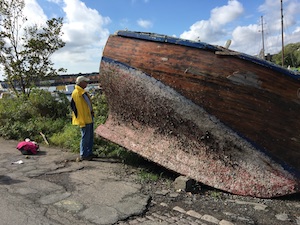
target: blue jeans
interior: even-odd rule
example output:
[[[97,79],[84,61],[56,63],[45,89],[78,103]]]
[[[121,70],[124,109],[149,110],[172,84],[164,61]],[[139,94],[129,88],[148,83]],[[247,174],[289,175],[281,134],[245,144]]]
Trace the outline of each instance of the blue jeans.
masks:
[[[94,139],[94,134],[93,123],[89,123],[91,124],[86,124],[86,126],[85,127],[81,127],[81,133],[80,150],[80,156],[85,157],[87,157],[92,154],[93,143]]]

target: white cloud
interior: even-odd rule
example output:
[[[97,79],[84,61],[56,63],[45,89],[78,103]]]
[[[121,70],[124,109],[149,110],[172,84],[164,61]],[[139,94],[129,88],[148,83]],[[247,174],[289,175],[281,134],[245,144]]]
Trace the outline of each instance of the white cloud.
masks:
[[[64,23],[62,28],[63,34],[62,38],[66,43],[65,47],[56,52],[53,56],[52,60],[56,68],[67,68],[67,74],[76,73],[98,72],[103,49],[110,32],[106,27],[111,21],[109,17],[102,17],[97,10],[89,8],[80,0],[47,0],[55,4],[63,4],[64,18]],[[48,18],[41,7],[36,0],[25,0],[26,5],[23,13],[27,16],[29,23],[34,24],[42,24],[46,22]],[[1,73],[0,75],[0,81],[1,79]]]
[[[111,22],[110,18],[101,16],[97,10],[89,8],[82,2],[79,0],[64,0],[64,5],[63,9],[66,14],[64,18],[63,33],[62,39],[66,42],[66,46],[56,53],[53,58],[53,61],[57,67],[61,67],[68,68],[67,73],[92,72],[98,71],[103,48],[110,32],[104,27]]]
[[[20,38],[22,36],[24,31],[23,28],[34,25],[43,26],[46,24],[47,18],[39,4],[37,4],[36,0],[24,0],[25,6],[23,10],[23,14],[26,18],[27,19],[25,23],[21,25],[23,26],[22,27],[19,31]],[[3,65],[0,65],[0,81],[4,79],[4,69]],[[23,42],[21,41],[23,40],[19,40],[19,43]],[[24,22],[18,21],[20,22],[20,24]]]
[[[110,19],[107,17],[103,17],[99,14],[97,10],[92,9],[88,8],[85,4],[78,0],[65,0],[65,5],[63,9],[66,14],[65,18],[65,22],[63,27],[64,35],[63,37],[67,43],[71,43],[72,46],[77,45],[81,46],[84,45],[93,45],[99,41],[99,37],[102,38],[107,38],[108,30],[103,27],[109,23],[110,23]]]
[[[57,4],[58,4],[62,2],[62,0],[48,0],[46,1],[51,2]]]
[[[298,27],[291,33],[293,34],[286,36],[288,37],[285,37],[286,42],[289,43],[296,43],[300,41],[300,27]]]
[[[209,20],[202,20],[195,23],[191,26],[189,31],[186,31],[180,35],[181,38],[193,40],[199,40],[211,43],[216,41],[225,36],[226,36],[227,32],[223,26],[233,21],[238,18],[242,15],[244,10],[242,5],[236,0],[229,0],[227,5],[220,7],[215,8],[211,11],[211,15]]]
[[[141,26],[143,28],[148,29],[146,28],[150,28],[154,25],[153,24],[151,21],[147,20],[139,19],[137,22],[139,26]]]
[[[300,27],[297,27],[294,32],[295,33],[299,33],[300,31]]]
[[[232,41],[231,49],[253,55],[258,54],[262,48],[262,28],[257,17],[257,24],[251,24],[244,26],[241,25],[234,28],[230,28],[230,23],[235,22],[241,22],[242,17],[244,10],[242,4],[237,0],[229,0],[227,5],[215,8],[211,12],[210,19],[198,21],[191,25],[189,30],[184,32],[179,37],[192,40],[200,40],[211,44],[224,45],[227,39],[231,39]],[[266,0],[257,10],[263,15],[264,23],[264,35],[265,52],[273,54],[278,53],[281,49],[281,24],[280,1]],[[300,4],[299,0],[286,0],[283,6],[284,18],[284,25],[285,39],[284,44],[300,42],[300,27],[295,27],[297,24],[297,17],[300,11]],[[249,16],[244,15],[246,19]]]
[[[134,4],[140,0],[131,0],[131,4]],[[150,0],[141,0],[145,3],[151,2],[150,1]]]
[[[28,24],[31,24],[44,25],[47,20],[47,18],[43,11],[43,9],[37,4],[36,0],[25,0],[25,7],[23,13],[24,11],[24,14],[27,18]]]
[[[235,28],[232,32],[232,44],[231,48],[237,50],[241,52],[245,52],[252,55],[258,55],[262,47],[262,44],[261,33],[259,33],[260,28],[258,24],[251,24],[253,25],[243,26],[239,26]]]
[[[244,10],[242,4],[235,0],[229,0],[228,5],[227,5],[220,7],[214,8],[211,12],[211,16],[210,20],[212,24],[216,24],[217,27],[231,22],[237,18],[242,14]]]
[[[281,29],[281,17],[280,2],[278,1],[275,2],[271,0],[266,0],[264,4],[259,7],[260,12],[262,12],[265,16],[266,20],[265,20],[268,25],[269,30],[272,31],[277,31]],[[296,18],[300,11],[300,2],[295,0],[287,0],[283,5],[283,15],[284,27],[288,28],[289,27],[294,25],[297,23]]]
[[[59,5],[63,4],[63,10],[65,14],[64,19],[64,23],[62,29],[63,34],[62,38],[66,43],[65,47],[56,52],[53,56],[52,60],[56,68],[67,68],[67,73],[92,72],[98,71],[103,48],[110,32],[104,27],[111,22],[110,18],[101,16],[97,10],[89,8],[82,2],[79,0],[47,0]],[[29,20],[35,23],[39,21],[45,21],[48,19],[40,6],[36,2],[36,0],[26,0],[26,16],[30,15]]]
[[[265,52],[273,54],[281,51],[281,14],[280,1],[265,0],[264,4],[260,5],[258,9],[262,13],[264,21],[264,34]],[[233,45],[231,47],[239,51],[248,53],[249,54],[258,54],[262,47],[262,41],[261,24],[254,24],[256,25],[251,25],[240,27],[235,28],[232,33]],[[293,43],[299,42],[300,38],[300,33],[297,27],[293,26],[297,24],[296,17],[300,10],[300,5],[299,1],[293,0],[287,0],[283,6],[283,10],[284,36],[284,44]]]

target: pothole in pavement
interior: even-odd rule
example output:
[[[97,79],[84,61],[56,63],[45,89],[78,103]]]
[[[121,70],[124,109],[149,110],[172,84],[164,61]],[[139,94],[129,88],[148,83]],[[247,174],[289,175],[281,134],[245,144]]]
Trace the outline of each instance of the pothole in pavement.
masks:
[[[38,177],[40,179],[48,181],[64,187],[66,191],[71,192],[75,190],[75,187],[72,183],[70,178],[69,173],[61,173],[59,174],[45,174]]]

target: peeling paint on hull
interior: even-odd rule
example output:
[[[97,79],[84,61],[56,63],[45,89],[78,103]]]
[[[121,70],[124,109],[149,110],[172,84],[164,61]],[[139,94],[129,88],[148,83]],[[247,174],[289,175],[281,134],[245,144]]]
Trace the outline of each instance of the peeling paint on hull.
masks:
[[[181,74],[193,73],[202,79],[190,81],[189,89],[194,86],[195,92],[199,94],[198,98],[191,95],[192,92],[179,91],[188,85],[178,81],[175,73],[173,80],[166,78],[160,65],[147,70],[136,65],[139,63],[126,61],[120,55],[125,54],[126,49],[117,53],[111,46],[105,47],[104,56],[101,62],[100,81],[108,100],[110,110],[108,119],[105,124],[99,126],[96,130],[97,134],[145,157],[167,168],[190,177],[207,185],[236,194],[267,198],[295,193],[300,191],[299,171],[293,160],[291,164],[282,163],[286,158],[277,157],[265,150],[257,147],[260,143],[250,136],[236,125],[228,126],[232,117],[246,124],[244,115],[237,109],[236,111],[241,114],[240,119],[235,115],[230,115],[230,108],[235,106],[235,98],[231,97],[232,104],[223,109],[222,102],[228,100],[220,98],[221,103],[216,106],[224,110],[225,117],[221,117],[218,109],[214,110],[215,106],[210,106],[211,102],[206,103],[203,97],[204,91],[208,101],[212,101],[212,93],[208,93],[207,88],[201,81],[205,76],[207,81],[211,82],[212,78],[219,76],[205,73],[194,66],[184,70]],[[245,95],[239,85],[258,91],[252,94],[266,93],[266,87],[260,76],[255,71],[246,73],[240,72],[228,74],[223,74],[228,83],[219,84],[228,88],[226,99],[234,94]],[[165,63],[175,59],[165,54],[165,57],[157,57]],[[258,106],[248,106],[247,100],[243,106],[254,108]],[[288,106],[294,106],[298,109],[298,102]],[[294,155],[299,163],[299,153]],[[122,56],[128,60],[134,56]],[[238,90],[229,91],[236,85]],[[250,115],[250,123],[255,117]],[[141,65],[147,61],[140,60]],[[152,58],[147,58],[151,64]],[[214,93],[218,96],[217,88]],[[201,98],[203,104],[198,103]],[[146,69],[150,65],[144,65]],[[294,142],[299,142],[297,138]],[[108,55],[111,59],[106,58]]]

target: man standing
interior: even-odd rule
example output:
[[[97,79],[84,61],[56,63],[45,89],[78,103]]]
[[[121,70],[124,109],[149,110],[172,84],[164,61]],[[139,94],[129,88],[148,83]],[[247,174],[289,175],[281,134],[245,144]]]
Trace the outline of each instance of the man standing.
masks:
[[[72,124],[80,126],[81,133],[80,150],[80,160],[92,160],[93,156],[94,156],[92,151],[94,138],[93,118],[93,114],[92,103],[90,97],[86,91],[84,90],[87,86],[89,79],[83,76],[79,76],[76,80],[76,83],[74,91],[72,93],[71,105],[72,111]]]

